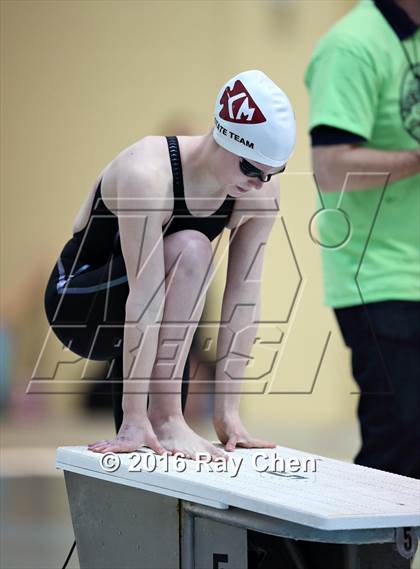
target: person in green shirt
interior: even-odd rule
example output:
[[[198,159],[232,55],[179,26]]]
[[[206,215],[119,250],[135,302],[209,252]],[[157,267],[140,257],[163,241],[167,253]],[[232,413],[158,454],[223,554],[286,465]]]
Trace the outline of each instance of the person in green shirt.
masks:
[[[352,352],[353,374],[361,392],[358,410],[362,440],[356,463],[420,479],[420,423],[418,419],[420,396],[420,33],[420,5],[414,0],[362,0],[318,42],[304,77],[310,96],[310,128],[313,166],[318,192],[319,207],[315,216],[317,231],[316,239],[321,248],[326,304],[333,308],[345,342]]]

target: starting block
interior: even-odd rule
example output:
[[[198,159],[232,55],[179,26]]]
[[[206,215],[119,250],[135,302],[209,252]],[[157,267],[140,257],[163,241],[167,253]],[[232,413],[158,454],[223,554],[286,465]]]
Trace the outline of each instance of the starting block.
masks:
[[[249,562],[249,531],[281,538],[296,568],[306,567],[296,546],[298,540],[348,545],[346,567],[361,569],[408,568],[417,548],[420,531],[420,481],[283,447],[271,449],[238,449],[229,454],[229,461],[221,463],[188,460],[178,457],[162,457],[145,448],[133,453],[107,454],[94,453],[81,446],[57,448],[56,467],[63,470],[81,569],[255,569]]]

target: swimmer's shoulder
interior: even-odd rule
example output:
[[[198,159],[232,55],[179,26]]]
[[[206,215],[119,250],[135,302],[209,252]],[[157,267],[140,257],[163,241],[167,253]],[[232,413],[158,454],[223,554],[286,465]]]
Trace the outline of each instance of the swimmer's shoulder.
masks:
[[[261,190],[250,192],[250,195],[246,195],[236,198],[234,208],[227,227],[229,229],[237,228],[249,220],[255,218],[276,218],[280,210],[280,186],[278,178],[273,177],[271,181],[265,184]]]
[[[132,144],[117,155],[107,167],[102,178],[101,189],[102,198],[105,204],[113,213],[117,214],[116,204],[118,199],[129,198],[124,206],[125,211],[127,203],[130,210],[130,201],[136,211],[142,203],[146,204],[148,200],[153,200],[156,206],[165,207],[165,203],[170,208],[173,197],[171,190],[172,175],[169,158],[167,143],[165,137],[159,136],[147,136]],[[138,202],[131,198],[139,198]]]
[[[171,212],[173,207],[173,195],[171,191],[172,176],[168,154],[167,143],[165,137],[157,136],[147,136],[134,143],[121,152],[99,173],[84,202],[80,208],[73,223],[73,235],[86,227],[97,189],[101,183],[101,195],[105,205],[115,216],[119,213],[118,199],[123,197],[132,198],[144,198],[144,202],[133,199],[126,200],[124,206],[128,203],[128,209],[139,209],[138,205],[146,204],[148,199],[152,198],[156,215],[162,216],[160,212]],[[164,223],[169,214],[161,220]]]

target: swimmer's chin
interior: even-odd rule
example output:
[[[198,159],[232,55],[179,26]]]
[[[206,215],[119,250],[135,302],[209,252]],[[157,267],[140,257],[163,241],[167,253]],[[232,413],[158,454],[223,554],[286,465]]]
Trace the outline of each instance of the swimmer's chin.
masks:
[[[237,197],[240,195],[244,195],[248,194],[250,190],[248,189],[246,189],[240,186],[234,185],[236,186],[230,186],[228,189],[228,194],[232,197]]]

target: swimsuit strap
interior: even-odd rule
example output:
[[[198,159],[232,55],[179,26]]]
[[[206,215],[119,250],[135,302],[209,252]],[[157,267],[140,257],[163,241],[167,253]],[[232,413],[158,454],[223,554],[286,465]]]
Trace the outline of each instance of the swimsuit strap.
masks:
[[[166,136],[173,178],[174,208],[174,213],[186,215],[191,215],[191,214],[187,207],[185,199],[182,167],[180,153],[179,144],[176,136]]]
[[[168,147],[173,177],[174,209],[174,213],[193,217],[185,202],[185,198],[182,167],[179,144],[176,136],[166,136]],[[235,198],[228,195],[217,211],[213,213],[210,217],[219,217],[220,215],[224,215],[230,217],[235,204]]]

